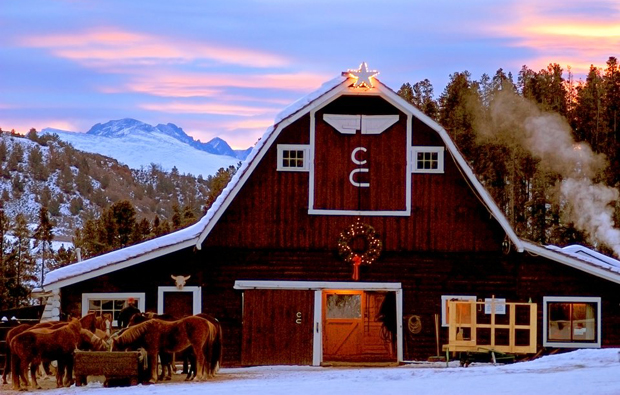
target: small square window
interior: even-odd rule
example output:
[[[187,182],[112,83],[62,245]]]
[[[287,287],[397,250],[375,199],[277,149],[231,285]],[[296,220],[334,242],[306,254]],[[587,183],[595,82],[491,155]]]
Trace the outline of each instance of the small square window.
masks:
[[[306,145],[278,145],[278,162],[277,171],[308,171],[308,155],[309,147]]]
[[[444,147],[422,147],[418,146],[416,147],[412,147],[412,167],[414,173],[444,173]]]

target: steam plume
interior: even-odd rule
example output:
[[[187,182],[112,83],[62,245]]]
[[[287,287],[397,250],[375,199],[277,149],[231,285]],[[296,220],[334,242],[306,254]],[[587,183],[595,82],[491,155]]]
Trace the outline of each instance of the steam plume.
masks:
[[[478,129],[481,136],[514,148],[521,148],[528,151],[539,160],[542,168],[560,175],[559,196],[558,202],[562,207],[563,219],[575,224],[576,228],[586,233],[590,240],[595,244],[602,242],[612,248],[616,256],[620,256],[620,230],[614,228],[612,203],[616,202],[620,195],[617,189],[592,181],[608,165],[604,155],[594,153],[588,144],[575,142],[572,136],[570,127],[564,119],[557,114],[543,112],[533,103],[507,90],[497,93],[490,104],[489,113],[483,117],[478,117]]]

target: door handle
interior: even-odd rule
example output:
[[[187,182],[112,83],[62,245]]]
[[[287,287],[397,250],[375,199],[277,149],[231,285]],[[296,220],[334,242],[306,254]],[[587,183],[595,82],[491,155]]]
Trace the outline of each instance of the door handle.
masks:
[[[301,312],[297,312],[296,315],[296,321],[295,319],[296,324],[300,325],[302,322],[302,314]]]

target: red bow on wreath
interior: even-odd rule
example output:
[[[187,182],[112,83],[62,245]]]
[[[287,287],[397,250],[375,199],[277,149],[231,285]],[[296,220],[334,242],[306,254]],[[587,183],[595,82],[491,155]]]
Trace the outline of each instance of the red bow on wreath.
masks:
[[[359,279],[359,268],[362,262],[362,258],[359,255],[355,254],[352,259],[353,265],[353,272],[352,279],[356,281],[360,280]]]

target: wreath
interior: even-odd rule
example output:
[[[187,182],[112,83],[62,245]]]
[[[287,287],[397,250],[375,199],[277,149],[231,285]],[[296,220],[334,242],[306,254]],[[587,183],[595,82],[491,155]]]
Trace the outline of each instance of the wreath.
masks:
[[[351,225],[340,234],[338,242],[338,249],[339,255],[343,258],[345,262],[351,263],[357,266],[361,264],[371,265],[379,256],[382,250],[382,242],[377,237],[375,230],[372,226],[363,223],[358,219],[355,223]],[[359,237],[363,238],[365,243],[365,250],[360,253],[354,251],[350,242]]]

